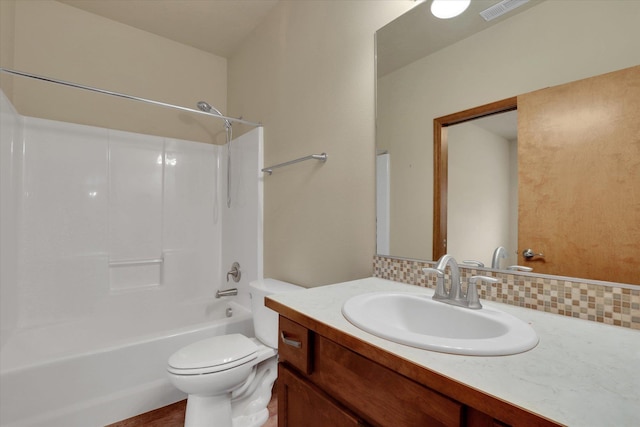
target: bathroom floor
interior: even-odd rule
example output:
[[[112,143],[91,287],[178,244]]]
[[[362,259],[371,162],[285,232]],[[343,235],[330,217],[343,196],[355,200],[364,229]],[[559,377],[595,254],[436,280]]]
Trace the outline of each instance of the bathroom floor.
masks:
[[[186,407],[186,400],[125,420],[112,424],[106,427],[183,427]],[[263,427],[277,427],[277,395],[274,393],[268,406],[269,412],[269,418]]]

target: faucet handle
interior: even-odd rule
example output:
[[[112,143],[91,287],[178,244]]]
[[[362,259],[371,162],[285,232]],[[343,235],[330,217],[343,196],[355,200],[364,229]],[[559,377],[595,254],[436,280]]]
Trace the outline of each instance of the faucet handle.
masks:
[[[236,283],[240,281],[241,277],[240,264],[237,262],[233,262],[231,270],[227,273],[226,277],[226,281],[229,282],[229,277],[231,276]]]
[[[427,274],[434,274],[436,277],[436,286],[434,298],[443,298],[447,297],[447,293],[445,292],[444,283],[444,271],[436,268],[431,268],[427,267],[422,269],[423,272]]]
[[[518,271],[529,272],[533,271],[533,268],[524,266],[517,265],[514,265],[507,267],[507,270],[514,271]]]
[[[481,262],[476,260],[463,260],[462,264],[469,265],[483,268],[485,267],[484,263]]]
[[[495,278],[487,276],[471,276],[469,279],[467,293],[467,307],[473,309],[481,309],[482,306],[479,300],[477,285],[477,281],[483,281],[489,283],[498,283],[498,280]]]
[[[443,278],[444,276],[444,272],[441,270],[436,268],[432,268],[426,267],[421,269],[423,270],[422,271],[427,274],[435,274],[437,278]]]

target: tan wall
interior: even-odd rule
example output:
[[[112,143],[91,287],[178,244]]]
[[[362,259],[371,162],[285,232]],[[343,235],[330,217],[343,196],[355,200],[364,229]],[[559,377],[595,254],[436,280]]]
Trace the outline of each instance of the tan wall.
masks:
[[[14,23],[15,19],[15,0],[2,0],[0,3],[0,64],[2,67],[13,68],[13,50],[15,27]],[[13,90],[13,78],[3,73],[0,73],[0,89],[2,89],[7,97],[12,98]]]
[[[4,64],[11,61],[3,52],[2,64],[23,71],[191,108],[200,100],[206,100],[225,113],[227,100],[227,64],[225,59],[51,0],[26,1],[20,0],[15,3],[15,32],[13,64]],[[98,94],[88,94],[77,89],[64,88],[23,78],[14,78],[14,104],[21,114],[32,116],[205,142],[224,142],[219,120],[191,113],[185,113]],[[12,43],[5,41],[5,21],[12,21],[5,17],[5,0],[2,0],[2,48]]]
[[[265,164],[269,165],[315,153],[328,152],[328,163],[306,162],[278,170],[264,178],[265,191],[264,224],[265,231],[264,260],[265,276],[313,287],[372,275],[372,258],[375,252],[374,35],[376,30],[414,6],[413,2],[383,1],[285,1],[280,3],[229,61],[229,114],[242,113],[265,124]]]

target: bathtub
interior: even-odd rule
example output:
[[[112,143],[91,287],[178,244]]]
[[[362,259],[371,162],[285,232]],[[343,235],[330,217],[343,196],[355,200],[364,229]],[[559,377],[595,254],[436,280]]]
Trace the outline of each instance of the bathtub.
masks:
[[[0,351],[0,427],[32,426],[63,427],[80,427],[103,426],[185,399],[186,395],[173,388],[167,380],[166,365],[169,356],[179,348],[197,340],[222,334],[237,333],[254,336],[250,310],[243,306],[223,299],[212,299],[162,307],[142,307],[135,319],[105,316],[16,332],[6,340]],[[232,317],[226,317],[230,310]]]

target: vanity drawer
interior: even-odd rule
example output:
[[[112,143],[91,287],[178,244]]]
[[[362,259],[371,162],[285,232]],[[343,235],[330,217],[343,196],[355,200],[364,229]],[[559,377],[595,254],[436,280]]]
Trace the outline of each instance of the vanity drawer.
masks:
[[[311,374],[312,370],[312,359],[313,353],[312,349],[313,341],[313,332],[302,326],[280,315],[279,320],[279,341],[278,350],[280,362],[286,362],[300,371],[307,374]]]
[[[311,381],[335,399],[342,403],[372,425],[379,426],[409,427],[422,426],[457,426],[465,425],[464,416],[464,405],[417,383],[330,340],[318,335],[314,337],[314,371],[309,377]]]

